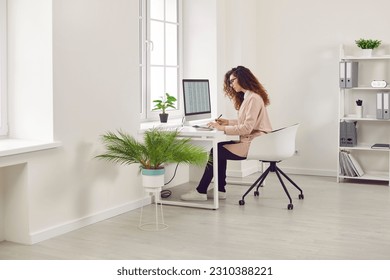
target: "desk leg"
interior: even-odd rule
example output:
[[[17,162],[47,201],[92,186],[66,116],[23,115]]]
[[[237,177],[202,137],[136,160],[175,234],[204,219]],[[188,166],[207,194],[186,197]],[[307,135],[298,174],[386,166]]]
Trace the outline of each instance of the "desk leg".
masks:
[[[214,209],[218,209],[219,207],[218,188],[218,141],[214,140],[213,143],[213,164],[214,182],[214,190],[213,188],[214,199],[213,203]]]
[[[194,202],[184,201],[162,200],[159,195],[157,196],[156,197],[156,203],[161,203],[165,205],[181,206],[198,208],[211,209],[215,210],[219,208],[218,187],[218,145],[219,139],[217,138],[199,138],[198,140],[204,141],[206,140],[211,142],[212,140],[213,151],[215,151],[213,154],[213,161],[214,183],[214,187],[213,191],[214,195],[213,203],[208,203],[206,204]]]

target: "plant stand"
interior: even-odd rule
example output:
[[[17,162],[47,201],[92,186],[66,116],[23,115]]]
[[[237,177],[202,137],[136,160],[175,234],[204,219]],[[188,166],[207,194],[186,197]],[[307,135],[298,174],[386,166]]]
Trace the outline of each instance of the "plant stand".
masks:
[[[144,206],[142,206],[139,224],[139,228],[143,230],[150,231],[158,231],[166,229],[168,227],[165,223],[163,213],[162,203],[158,203],[158,199],[157,199],[161,192],[162,188],[164,184],[164,177],[165,169],[160,169],[154,170],[142,169],[142,178],[144,190],[151,195],[155,205],[154,210],[154,214],[150,212],[148,220],[144,221]]]
[[[153,196],[154,196],[154,202],[155,206],[153,210],[152,208],[147,215],[145,215],[144,210],[142,205],[139,224],[139,228],[142,230],[149,231],[158,231],[163,230],[168,228],[168,224],[165,224],[164,219],[162,203],[158,203],[156,197],[161,194],[160,193],[162,189],[162,187],[158,187],[154,188],[145,188],[145,192],[146,191]]]

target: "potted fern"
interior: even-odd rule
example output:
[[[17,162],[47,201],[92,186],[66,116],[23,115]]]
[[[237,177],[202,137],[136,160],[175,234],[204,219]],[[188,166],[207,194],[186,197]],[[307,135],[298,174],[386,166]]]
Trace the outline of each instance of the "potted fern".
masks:
[[[107,151],[97,156],[97,158],[107,160],[107,161],[126,165],[133,164],[139,164],[141,170],[143,182],[143,186],[148,188],[161,187],[164,185],[164,181],[165,165],[172,163],[178,163],[191,164],[200,166],[207,162],[208,157],[207,153],[202,147],[192,145],[189,138],[179,138],[179,130],[165,130],[155,128],[145,131],[142,142],[137,140],[132,136],[122,131],[116,133],[108,132],[100,137]]]
[[[159,114],[161,123],[166,123],[168,119],[168,114],[166,113],[166,109],[169,108],[176,109],[175,104],[175,103],[177,99],[173,96],[172,97],[169,93],[165,93],[165,96],[164,96],[159,99],[153,100],[154,104],[155,102],[153,110],[161,110],[162,112],[163,113]]]
[[[361,48],[363,52],[363,56],[370,57],[372,54],[372,50],[379,47],[381,45],[381,41],[379,40],[368,39],[364,39],[360,38],[359,40],[355,40],[356,45],[360,48]]]

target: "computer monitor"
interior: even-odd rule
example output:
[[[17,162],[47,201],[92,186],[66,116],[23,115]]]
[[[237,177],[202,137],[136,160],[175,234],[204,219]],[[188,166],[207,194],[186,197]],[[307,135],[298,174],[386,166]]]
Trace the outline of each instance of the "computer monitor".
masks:
[[[210,99],[209,80],[205,79],[183,79],[183,91],[184,103],[185,121],[188,125],[191,122],[195,123],[196,121],[200,121],[204,120],[211,119],[211,104]]]

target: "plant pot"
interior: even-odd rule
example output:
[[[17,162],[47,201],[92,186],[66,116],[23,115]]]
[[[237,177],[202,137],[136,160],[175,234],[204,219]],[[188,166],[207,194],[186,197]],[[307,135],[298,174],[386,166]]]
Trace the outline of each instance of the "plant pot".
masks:
[[[165,169],[142,169],[141,173],[142,175],[142,180],[144,188],[146,188],[146,191],[155,191],[156,188],[160,188],[165,185],[164,184],[164,179]]]
[[[166,113],[162,113],[158,115],[160,116],[160,122],[163,123],[167,123],[168,118],[168,114]]]
[[[359,118],[363,118],[363,106],[356,106],[356,116]]]
[[[372,57],[372,55],[373,49],[362,49],[361,52],[362,57]]]

